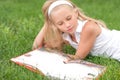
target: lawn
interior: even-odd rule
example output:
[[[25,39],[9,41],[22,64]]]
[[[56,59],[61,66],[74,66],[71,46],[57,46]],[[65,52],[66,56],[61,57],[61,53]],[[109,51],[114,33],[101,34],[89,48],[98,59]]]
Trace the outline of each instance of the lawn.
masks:
[[[46,1],[42,0],[0,0],[0,80],[46,80],[46,78],[44,78],[38,74],[32,72],[11,62],[10,60],[13,56],[14,57],[18,56],[26,52],[31,51],[33,41],[35,37],[41,28],[43,24],[43,16],[41,12],[41,8],[43,4]],[[116,29],[120,30],[120,22],[119,24],[120,18],[120,8],[119,3],[120,5],[120,0],[108,0],[110,1],[104,0],[72,0],[73,2],[81,8],[82,8],[86,15],[90,16],[97,19],[103,20],[110,29]],[[100,80],[120,80],[120,62],[117,61],[112,59],[100,57],[97,57],[89,56],[85,59],[88,61],[108,67],[105,73],[100,78]],[[64,50],[64,52],[70,53],[74,53],[75,51],[74,49],[69,46],[67,46]]]

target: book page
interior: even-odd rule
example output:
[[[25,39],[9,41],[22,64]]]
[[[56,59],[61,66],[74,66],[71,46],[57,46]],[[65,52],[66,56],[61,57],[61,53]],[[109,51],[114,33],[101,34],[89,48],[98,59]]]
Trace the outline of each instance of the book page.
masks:
[[[100,65],[96,65],[96,64],[85,61],[78,60],[70,61],[69,63],[65,64],[64,62],[66,59],[67,58],[59,53],[55,52],[49,52],[45,50],[35,50],[33,51],[32,51],[18,57],[10,59],[14,62],[19,62],[25,65],[27,65],[32,66],[32,67],[37,69],[42,72],[45,76],[48,76],[61,79],[61,80],[65,79],[63,80],[82,80],[80,79],[85,80],[87,79],[91,80],[96,78],[101,74],[102,74],[105,69],[105,67]]]

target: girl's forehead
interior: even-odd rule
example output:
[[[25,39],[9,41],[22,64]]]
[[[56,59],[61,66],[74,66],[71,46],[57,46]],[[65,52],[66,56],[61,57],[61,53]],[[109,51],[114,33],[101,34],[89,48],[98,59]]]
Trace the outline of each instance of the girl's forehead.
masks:
[[[56,7],[52,10],[50,15],[49,16],[51,20],[51,21],[55,22],[55,23],[64,19],[69,15],[73,13],[73,8],[71,6],[67,5],[60,5]]]
[[[54,23],[55,21],[55,23],[63,20],[67,17],[73,14],[73,10],[69,9],[71,8],[63,7],[58,8],[54,9],[52,13],[51,12],[51,17],[53,21]]]

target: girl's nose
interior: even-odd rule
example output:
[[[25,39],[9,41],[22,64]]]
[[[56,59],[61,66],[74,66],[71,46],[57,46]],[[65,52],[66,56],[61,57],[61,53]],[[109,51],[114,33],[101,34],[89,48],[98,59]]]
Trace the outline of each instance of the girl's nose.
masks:
[[[66,22],[65,25],[68,29],[70,27],[70,23],[68,22]]]

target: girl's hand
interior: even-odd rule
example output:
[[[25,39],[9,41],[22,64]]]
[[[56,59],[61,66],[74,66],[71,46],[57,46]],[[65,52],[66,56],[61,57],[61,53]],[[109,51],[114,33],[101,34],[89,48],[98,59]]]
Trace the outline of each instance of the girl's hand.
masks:
[[[77,60],[81,58],[80,57],[76,55],[68,54],[67,53],[67,58],[68,56],[67,60],[64,61],[64,63],[68,63],[73,60]]]
[[[43,46],[38,45],[36,41],[34,41],[32,48],[32,50],[39,49]]]

